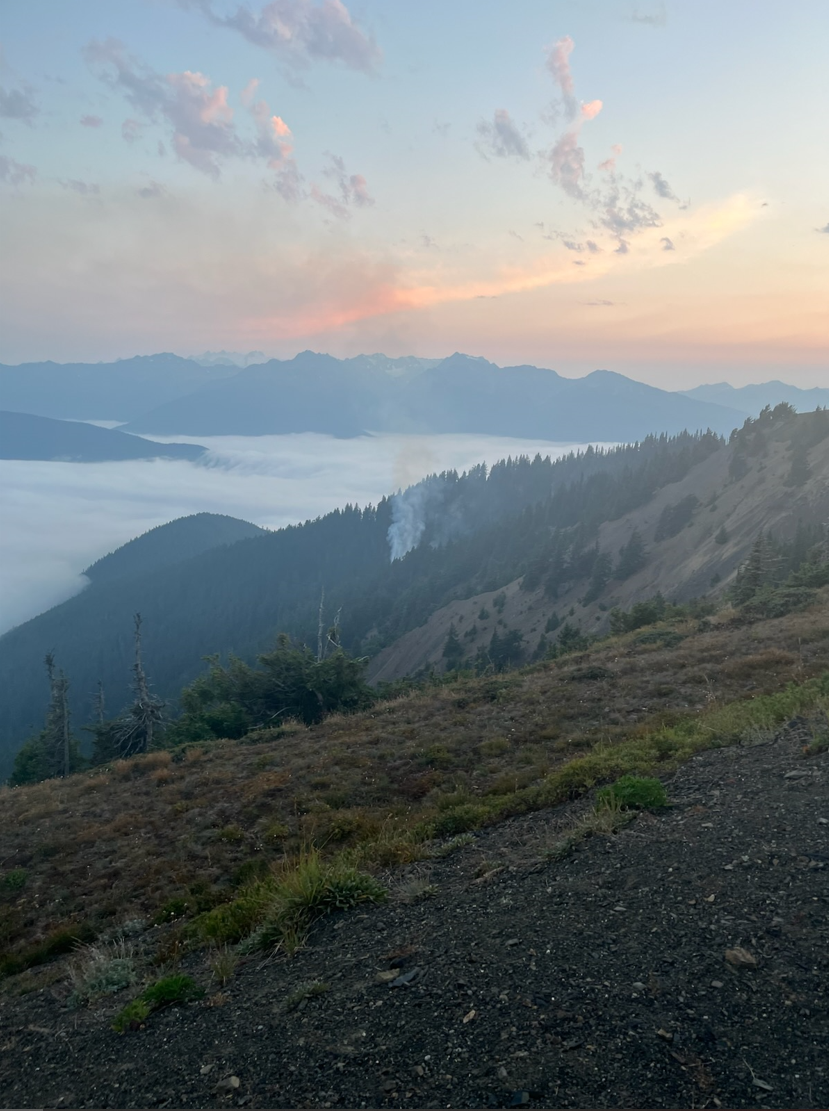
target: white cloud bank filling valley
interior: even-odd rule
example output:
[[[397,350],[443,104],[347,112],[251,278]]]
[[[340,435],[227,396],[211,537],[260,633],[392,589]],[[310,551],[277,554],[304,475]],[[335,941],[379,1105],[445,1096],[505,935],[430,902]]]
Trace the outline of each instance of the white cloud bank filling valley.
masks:
[[[210,448],[203,464],[161,459],[92,464],[0,460],[0,512],[4,525],[0,541],[0,633],[73,596],[88,584],[81,572],[94,561],[147,530],[181,516],[202,512],[225,513],[271,529],[317,517],[348,503],[366,505],[422,479],[425,475],[449,469],[464,470],[483,461],[493,463],[510,455],[561,455],[582,445],[471,435],[421,436],[379,435],[343,440],[311,433],[285,436],[190,438]],[[188,437],[170,437],[182,443]]]

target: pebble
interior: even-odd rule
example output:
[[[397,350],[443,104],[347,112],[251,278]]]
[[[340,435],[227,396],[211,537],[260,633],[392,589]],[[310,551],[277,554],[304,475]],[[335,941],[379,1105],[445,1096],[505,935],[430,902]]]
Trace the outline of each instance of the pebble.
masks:
[[[724,985],[722,981],[716,980],[711,980],[711,986],[716,989],[721,989]]]
[[[399,978],[399,974],[397,970],[385,970],[377,973],[375,979],[379,983],[389,983]]]
[[[217,1092],[226,1091],[234,1091],[239,1089],[241,1085],[239,1077],[235,1075],[232,1075],[222,1080],[221,1080],[216,1084],[215,1089]]]
[[[736,968],[756,968],[758,964],[757,958],[747,950],[741,947],[736,947],[725,951],[725,960],[731,965]]]
[[[519,944],[519,938],[512,938],[507,940],[505,944],[507,948],[513,947]]]
[[[829,819],[822,817],[821,817],[817,819],[819,825],[825,825],[829,824]]]
[[[635,981],[632,986],[635,991],[640,992],[646,990],[646,985],[639,981]]]
[[[390,983],[390,988],[398,988],[408,986],[416,980],[420,974],[420,969],[416,967],[409,971],[398,976]]]

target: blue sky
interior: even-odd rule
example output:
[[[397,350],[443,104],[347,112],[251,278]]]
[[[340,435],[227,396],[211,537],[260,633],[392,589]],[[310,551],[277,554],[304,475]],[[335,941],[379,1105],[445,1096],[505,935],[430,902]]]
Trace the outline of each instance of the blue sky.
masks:
[[[737,383],[779,376],[806,386],[829,381],[829,183],[828,5],[815,2],[535,2],[389,2],[168,0],[46,2],[5,0],[0,25],[0,361],[103,359],[161,350],[258,349],[284,357],[307,347],[343,355],[369,350],[442,356],[458,348],[502,363],[533,362],[573,375],[606,366],[670,388],[726,378]]]

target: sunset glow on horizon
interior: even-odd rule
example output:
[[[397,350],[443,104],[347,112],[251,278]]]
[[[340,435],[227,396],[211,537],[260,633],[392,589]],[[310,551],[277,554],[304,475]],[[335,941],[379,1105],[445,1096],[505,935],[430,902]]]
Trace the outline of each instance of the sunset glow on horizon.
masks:
[[[801,386],[829,385],[829,137],[827,133],[829,8],[820,0],[681,4],[655,0],[502,4],[317,0],[133,0],[45,6],[7,0],[0,28],[0,362],[104,360],[160,351],[257,350],[284,359],[307,347],[340,356],[377,351],[438,357],[460,350],[504,364],[534,363],[571,376],[606,367],[672,390],[726,378],[736,385],[779,377]]]

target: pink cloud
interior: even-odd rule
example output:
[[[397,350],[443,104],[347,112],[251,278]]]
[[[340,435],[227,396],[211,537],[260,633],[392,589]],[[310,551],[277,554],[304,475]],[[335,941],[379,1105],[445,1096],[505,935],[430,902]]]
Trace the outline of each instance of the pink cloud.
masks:
[[[597,99],[581,106],[581,115],[583,120],[592,120],[599,114],[602,108],[602,101]]]
[[[80,125],[89,128],[98,128],[102,126],[104,121],[102,117],[94,115],[85,115],[80,118]]]
[[[569,96],[573,95],[574,84],[569,62],[569,57],[574,47],[574,42],[570,36],[565,36],[553,45],[548,54],[547,67],[564,95]]]

